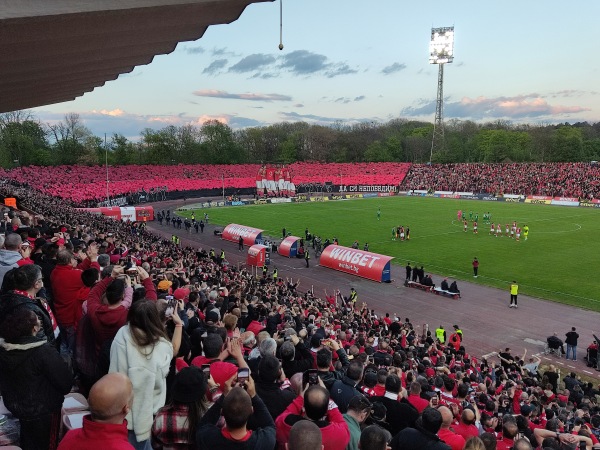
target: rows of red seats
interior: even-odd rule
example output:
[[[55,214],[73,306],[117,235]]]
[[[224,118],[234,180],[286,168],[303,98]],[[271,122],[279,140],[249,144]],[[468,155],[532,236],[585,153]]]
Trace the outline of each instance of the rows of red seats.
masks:
[[[260,167],[257,163],[256,164],[231,165],[121,166],[108,167],[109,193],[111,197],[137,192],[141,189],[148,190],[166,187],[168,191],[183,191],[218,188],[223,187],[236,189],[251,188],[256,185],[256,175]],[[26,183],[40,191],[53,196],[71,200],[76,204],[90,200],[104,199],[106,195],[106,169],[102,166],[64,166],[50,167],[28,166],[1,172],[3,177],[21,183]],[[403,179],[410,167],[409,163],[342,163],[324,164],[316,162],[309,163],[303,162],[289,165],[294,184],[331,182],[335,184],[383,184],[398,185]]]
[[[455,164],[437,165],[417,164],[413,165],[402,183],[402,188],[406,190],[427,190],[452,191],[499,194],[517,194],[585,198],[591,199],[600,197],[600,167],[594,164],[586,163],[560,163],[492,164],[475,163],[471,164]]]

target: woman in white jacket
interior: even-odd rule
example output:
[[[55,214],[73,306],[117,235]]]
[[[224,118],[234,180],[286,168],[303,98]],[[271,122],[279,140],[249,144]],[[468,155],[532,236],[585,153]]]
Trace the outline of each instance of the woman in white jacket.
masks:
[[[173,355],[173,344],[169,341],[158,311],[156,303],[148,300],[141,300],[132,304],[128,314],[128,324],[124,326],[117,332],[111,347],[109,372],[118,372],[127,375],[133,384],[134,396],[132,408],[126,418],[128,423],[129,441],[136,449],[151,450],[150,437],[154,414],[165,404],[166,396],[166,380]],[[177,313],[172,315],[176,326],[173,341],[180,340],[183,325]]]

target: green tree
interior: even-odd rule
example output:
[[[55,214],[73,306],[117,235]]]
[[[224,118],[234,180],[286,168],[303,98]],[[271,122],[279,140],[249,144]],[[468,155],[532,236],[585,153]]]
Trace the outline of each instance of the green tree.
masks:
[[[581,129],[573,127],[569,125],[564,125],[555,130],[552,136],[551,147],[551,154],[550,159],[553,161],[581,161],[583,157],[583,142]]]

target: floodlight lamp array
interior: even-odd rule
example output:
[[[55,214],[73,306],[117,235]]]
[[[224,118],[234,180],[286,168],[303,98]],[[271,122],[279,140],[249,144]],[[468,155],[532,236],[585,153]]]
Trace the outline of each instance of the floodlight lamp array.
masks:
[[[454,27],[444,27],[442,28],[432,28],[431,33],[431,38],[429,48],[429,64],[439,64],[452,63],[454,58],[453,52],[454,38]]]

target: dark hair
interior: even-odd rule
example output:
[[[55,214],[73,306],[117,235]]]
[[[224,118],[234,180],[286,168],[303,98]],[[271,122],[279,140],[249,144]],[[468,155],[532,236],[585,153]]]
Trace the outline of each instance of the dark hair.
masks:
[[[370,425],[364,429],[360,435],[359,444],[361,450],[385,450],[387,446],[388,436],[389,432],[377,425]]]
[[[262,356],[258,366],[258,373],[259,377],[262,381],[269,382],[273,382],[277,380],[279,376],[281,365],[280,361],[276,357],[272,355],[267,354],[267,355]]]
[[[360,381],[362,377],[363,373],[363,364],[357,361],[352,361],[349,365],[346,372],[346,376],[350,379],[354,381]]]
[[[317,368],[323,368],[321,369],[329,368],[331,364],[332,360],[332,355],[331,351],[327,348],[323,348],[319,350],[318,350],[316,354],[316,362]]]
[[[42,272],[40,267],[36,265],[32,264],[28,264],[15,269],[13,280],[14,284],[14,288],[19,290],[26,291],[33,288],[35,285],[36,281],[42,277]]]
[[[244,426],[247,422],[252,413],[252,402],[249,396],[243,388],[239,387],[234,387],[224,399],[222,409],[222,413],[225,419],[228,428],[233,429],[238,429]]]
[[[107,301],[109,305],[114,305],[123,299],[124,294],[126,285],[124,279],[117,278],[112,281],[107,287],[105,292]]]
[[[215,333],[209,333],[203,340],[203,346],[204,352],[206,357],[210,359],[218,357],[223,347],[223,340],[219,334]]]
[[[157,306],[155,302],[147,300],[142,300],[132,304],[128,313],[128,320],[132,337],[136,345],[141,349],[152,345],[151,354],[155,344],[162,338],[168,340],[168,337],[161,321]]]
[[[436,409],[428,407],[423,410],[421,418],[421,424],[424,429],[436,435],[442,424],[443,419],[441,413]]]
[[[387,376],[385,383],[385,390],[389,392],[394,393],[396,394],[400,392],[401,388],[401,384],[400,380],[398,376],[394,374],[391,374]]]
[[[320,420],[324,416],[326,415],[328,408],[330,396],[329,391],[319,385],[312,385],[305,391],[304,398],[304,406],[307,417],[314,421]]]
[[[0,335],[4,338],[6,342],[14,344],[18,342],[20,338],[24,337],[31,336],[33,327],[37,324],[38,317],[33,311],[25,306],[19,306],[10,313],[6,315],[0,326]]]
[[[99,272],[98,269],[94,268],[88,268],[81,273],[81,278],[84,285],[84,286],[92,288],[94,285],[97,281],[99,276]]]

